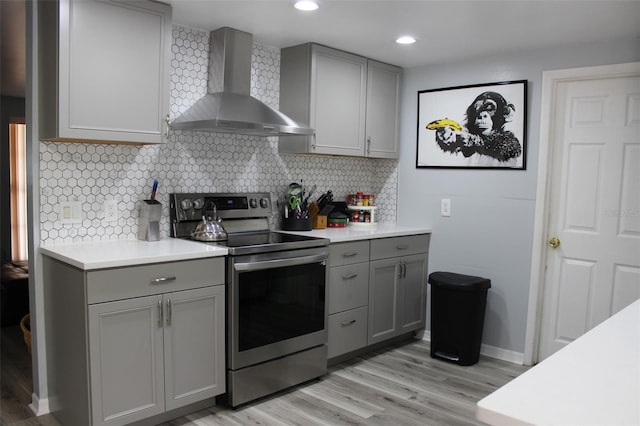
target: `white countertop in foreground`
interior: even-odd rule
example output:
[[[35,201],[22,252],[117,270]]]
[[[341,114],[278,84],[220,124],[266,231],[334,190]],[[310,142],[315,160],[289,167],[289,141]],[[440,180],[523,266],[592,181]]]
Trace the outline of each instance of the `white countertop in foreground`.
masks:
[[[378,224],[377,226],[369,228],[353,227],[348,226],[345,228],[336,228],[314,229],[310,231],[278,231],[293,234],[310,236],[330,239],[330,243],[336,243],[371,239],[392,237],[431,233],[431,230],[426,228],[411,227],[392,225]]]
[[[40,253],[62,261],[84,270],[90,270],[134,265],[212,257],[225,256],[228,252],[226,248],[201,243],[192,241],[173,238],[167,238],[157,241],[127,240],[86,242],[65,245],[49,246],[40,246]]]
[[[492,425],[599,425],[640,425],[640,300],[638,300],[523,374],[478,402],[476,416],[479,420]]]

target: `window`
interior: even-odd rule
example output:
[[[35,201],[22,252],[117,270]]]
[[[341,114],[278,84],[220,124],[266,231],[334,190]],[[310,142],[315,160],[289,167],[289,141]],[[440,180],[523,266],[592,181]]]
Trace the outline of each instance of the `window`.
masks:
[[[10,206],[11,228],[11,252],[13,261],[23,261],[28,259],[27,199],[26,164],[26,124],[9,123],[10,184]]]

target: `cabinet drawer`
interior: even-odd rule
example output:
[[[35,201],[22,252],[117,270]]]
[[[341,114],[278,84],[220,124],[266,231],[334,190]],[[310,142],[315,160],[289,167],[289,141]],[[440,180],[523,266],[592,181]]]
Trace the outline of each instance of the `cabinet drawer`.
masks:
[[[393,257],[409,255],[428,252],[428,248],[430,236],[429,234],[418,235],[377,239],[371,240],[371,260],[375,260]]]
[[[367,323],[368,309],[367,306],[336,314],[329,315],[328,324],[328,358],[330,358],[356,350],[366,346],[367,342]]]
[[[127,267],[92,271],[87,273],[87,300],[89,304],[183,290],[221,284],[225,283],[225,272],[224,257],[162,263],[140,266]]]
[[[362,262],[369,262],[369,241],[360,241],[356,242],[333,244],[330,247],[330,265],[331,267]]]
[[[331,267],[330,274],[329,305],[329,313],[331,314],[367,305],[368,299],[369,263],[359,263],[359,264]]]

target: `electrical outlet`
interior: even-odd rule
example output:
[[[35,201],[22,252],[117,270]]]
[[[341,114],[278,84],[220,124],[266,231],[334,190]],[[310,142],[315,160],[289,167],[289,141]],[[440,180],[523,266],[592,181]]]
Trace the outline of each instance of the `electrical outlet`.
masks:
[[[447,198],[443,198],[441,201],[441,216],[446,217],[450,217],[451,215],[451,200]]]
[[[109,222],[113,222],[118,220],[118,207],[117,200],[105,200],[104,205],[105,221]]]

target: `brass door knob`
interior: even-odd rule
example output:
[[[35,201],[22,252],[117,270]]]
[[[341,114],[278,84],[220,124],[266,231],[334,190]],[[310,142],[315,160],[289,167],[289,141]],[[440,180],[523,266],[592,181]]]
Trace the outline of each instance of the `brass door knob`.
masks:
[[[555,249],[556,248],[560,245],[560,241],[558,237],[553,237],[549,240],[548,245],[551,247]]]

